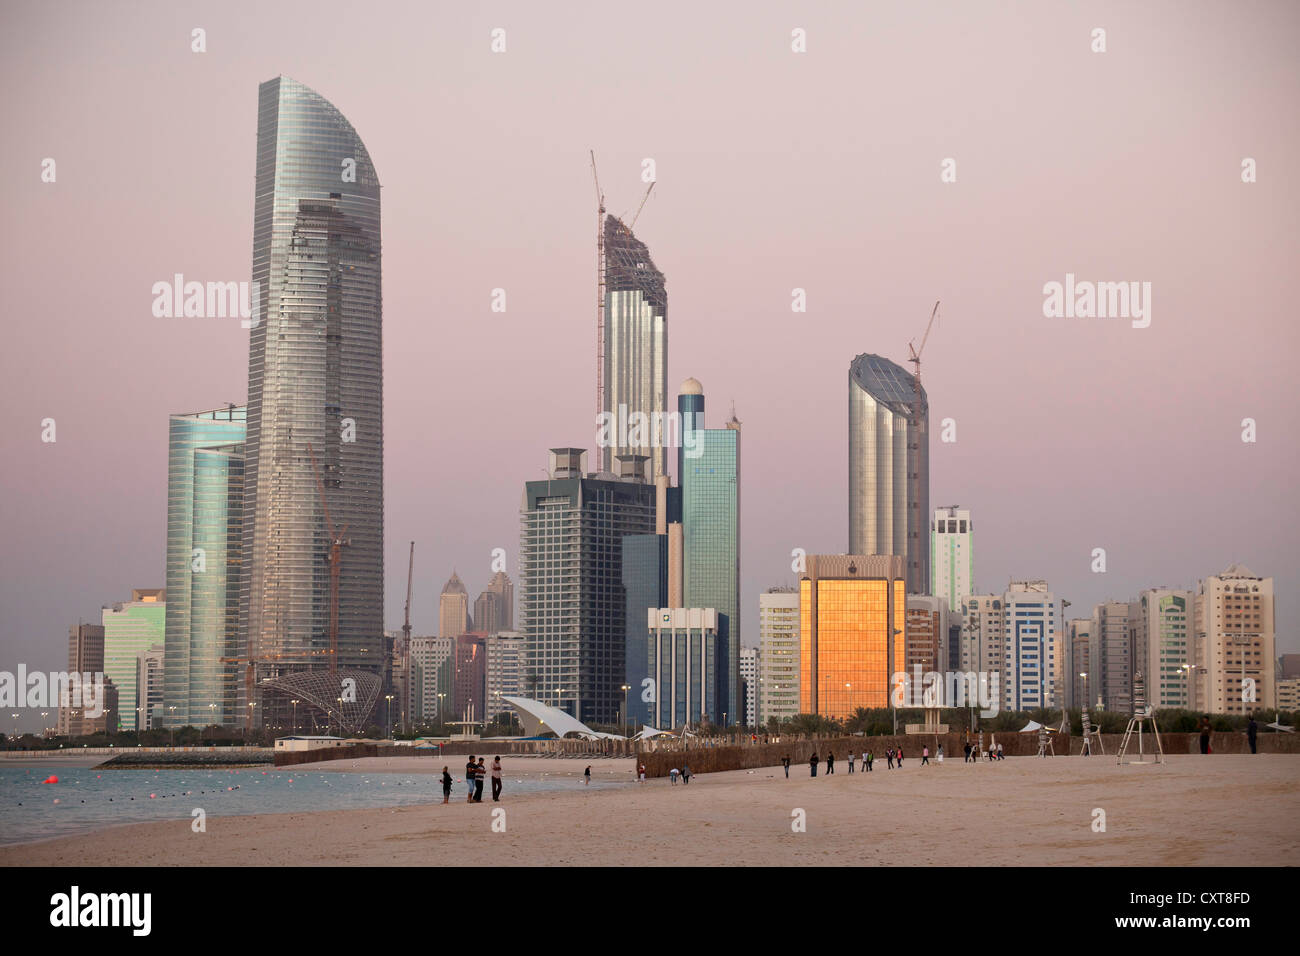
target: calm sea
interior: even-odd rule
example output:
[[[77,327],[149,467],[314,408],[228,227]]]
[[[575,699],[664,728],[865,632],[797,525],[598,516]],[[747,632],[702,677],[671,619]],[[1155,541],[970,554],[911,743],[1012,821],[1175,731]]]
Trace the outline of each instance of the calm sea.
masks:
[[[139,822],[192,820],[192,810],[202,808],[207,816],[394,807],[442,801],[439,774],[368,773],[239,769],[144,770],[30,766],[0,768],[0,846],[92,831],[102,827]],[[511,794],[567,790],[583,786],[577,774],[534,779],[510,777],[507,771],[502,798],[507,802]],[[453,801],[465,799],[465,786],[458,778],[452,792]],[[591,788],[618,787],[626,784],[592,782]],[[57,784],[40,783],[52,774],[60,778]],[[486,782],[484,802],[490,802],[490,781]]]

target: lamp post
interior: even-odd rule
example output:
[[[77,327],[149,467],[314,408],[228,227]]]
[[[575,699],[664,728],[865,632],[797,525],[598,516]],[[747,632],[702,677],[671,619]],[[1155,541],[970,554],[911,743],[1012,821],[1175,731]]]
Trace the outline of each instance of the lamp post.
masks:
[[[889,689],[890,693],[890,699],[893,722],[893,735],[897,737],[897,707],[895,701],[895,696],[892,685]],[[900,629],[892,628],[892,633],[895,640],[904,632]],[[893,662],[893,657],[891,656],[890,666]],[[888,649],[892,652],[892,647]]]
[[[624,722],[628,737],[631,736],[629,715],[628,710],[628,693],[630,689],[630,685],[625,684],[620,686],[624,693]]]
[[[296,708],[300,701],[297,699],[292,699],[291,703],[293,710],[293,734],[296,735],[298,730],[298,726],[296,716]]]
[[[168,707],[169,713],[169,724],[171,732],[171,746],[175,748],[175,723],[174,712],[176,708],[174,704]]]
[[[394,695],[390,694],[385,696],[386,704],[386,713],[387,735],[390,740],[392,736],[392,731],[391,708]]]

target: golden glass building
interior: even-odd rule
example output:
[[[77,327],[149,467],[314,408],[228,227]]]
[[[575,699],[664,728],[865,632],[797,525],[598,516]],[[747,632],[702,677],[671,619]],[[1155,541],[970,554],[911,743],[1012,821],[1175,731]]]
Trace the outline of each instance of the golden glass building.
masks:
[[[905,670],[905,558],[893,555],[810,555],[800,581],[800,711],[840,719],[850,717],[857,708],[888,708],[893,677]]]

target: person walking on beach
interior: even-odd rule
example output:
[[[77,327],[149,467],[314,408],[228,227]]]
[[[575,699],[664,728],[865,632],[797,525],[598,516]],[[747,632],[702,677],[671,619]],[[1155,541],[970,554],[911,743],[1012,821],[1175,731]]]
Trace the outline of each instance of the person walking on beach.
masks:
[[[684,762],[682,770],[682,779],[684,785],[688,785],[691,774],[689,764]]]
[[[498,802],[501,794],[503,785],[502,768],[499,756],[495,756],[491,770],[492,786],[492,798],[494,802]]]
[[[475,770],[475,786],[474,803],[481,803],[486,775],[487,771],[485,765],[485,757],[481,757],[478,761]]]
[[[788,779],[791,759],[787,754],[781,758],[785,774],[785,778]]]
[[[1248,723],[1247,734],[1251,754],[1257,754],[1257,741],[1258,725],[1253,715]]]
[[[474,795],[474,785],[477,771],[474,755],[470,755],[466,766],[467,802],[472,802]]]
[[[971,745],[968,740],[964,745],[964,763],[970,762]]]
[[[670,781],[670,785],[676,786],[679,773],[678,769],[674,767],[670,769],[669,773]]]
[[[903,765],[903,756],[904,758],[903,748],[900,746],[898,749],[896,756],[898,768],[901,769]]]
[[[819,761],[819,756],[815,751],[811,756],[809,761],[810,767],[810,776],[815,778],[817,776],[817,772]]]
[[[1003,745],[999,742],[997,745],[997,760],[1004,760]]]
[[[864,753],[864,764],[867,772],[871,772],[874,759],[873,751],[869,750]]]
[[[827,774],[833,774],[834,770],[834,757],[832,751],[828,751],[826,759],[826,770]]]
[[[646,778],[646,769],[645,764],[641,763],[638,770],[639,778],[639,784],[644,785]]]
[[[921,765],[924,766],[929,764],[929,749],[927,745],[923,747],[922,760]]]
[[[1200,729],[1200,749],[1202,754],[1210,754],[1210,725],[1208,716],[1203,716],[1201,720]]]
[[[894,752],[893,748],[887,748],[886,752],[887,764],[887,769],[894,769]]]
[[[589,764],[584,771],[584,786],[590,785],[591,775],[591,768]]]
[[[856,754],[851,748],[848,757],[848,774],[854,774],[854,766]]]
[[[937,752],[936,757],[937,763],[941,765],[943,761],[944,757],[943,747],[941,743],[937,747]]]
[[[444,796],[443,804],[448,804],[453,784],[453,779],[450,774],[447,766],[444,766],[442,773],[442,780],[441,780]]]

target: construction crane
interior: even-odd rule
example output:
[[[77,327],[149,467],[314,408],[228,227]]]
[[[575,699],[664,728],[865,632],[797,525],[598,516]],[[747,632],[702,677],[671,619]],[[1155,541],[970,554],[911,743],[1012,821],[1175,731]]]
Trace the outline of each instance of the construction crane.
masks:
[[[916,349],[910,340],[909,345],[910,356],[908,361],[913,364],[915,369],[914,378],[914,386],[916,397],[917,412],[920,413],[921,395],[921,377],[920,372],[921,356],[938,313],[940,302],[936,301],[922,341],[920,349]]]
[[[644,207],[655,184],[653,180],[649,185],[636,211],[624,227],[626,232],[630,235],[635,224]]]
[[[307,447],[311,461],[318,491],[321,501],[326,528],[330,536],[330,547],[329,558],[331,579],[330,584],[329,666],[331,674],[337,673],[337,657],[339,602],[339,584],[341,568],[341,548],[351,542],[346,538],[347,524],[336,534],[329,512],[324,487],[312,447],[309,442]]]
[[[910,446],[916,450],[918,464],[921,447],[928,447],[928,416],[921,385],[921,356],[938,313],[940,302],[936,301],[919,349],[909,342],[909,360],[914,366],[914,400],[912,414],[912,424],[915,431],[915,442]],[[921,490],[920,466],[908,468],[908,500],[909,506],[907,522],[909,557],[908,575],[910,579],[912,571],[911,555],[915,547],[915,553],[922,553],[922,528],[929,525],[932,514],[920,514]]]
[[[591,164],[598,208],[597,229],[597,329],[596,362],[596,421],[600,422],[600,417],[604,410],[604,398],[605,316],[605,278],[604,219],[606,213],[605,198],[600,186],[594,154],[594,150],[590,150]],[[596,455],[600,457],[600,448]]]
[[[408,729],[406,725],[410,694],[410,653],[412,628],[410,621],[410,612],[412,588],[414,541],[411,541],[408,565],[408,583],[405,606],[404,623],[402,627],[403,639],[403,667],[404,681],[402,707],[402,724],[404,731]]]

